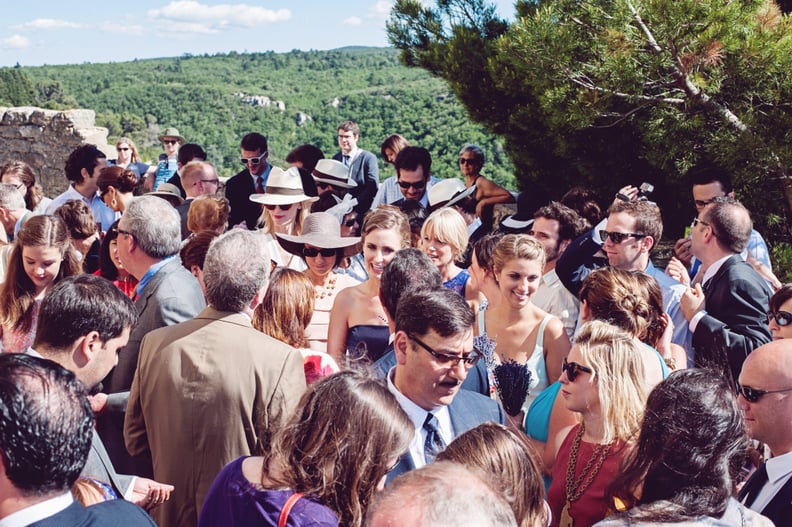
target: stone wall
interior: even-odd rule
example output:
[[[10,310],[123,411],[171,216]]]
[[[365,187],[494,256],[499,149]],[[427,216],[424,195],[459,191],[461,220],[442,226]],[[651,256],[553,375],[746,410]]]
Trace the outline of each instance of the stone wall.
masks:
[[[65,159],[77,147],[83,144],[94,144],[111,158],[116,158],[113,146],[107,144],[108,129],[95,126],[95,114],[94,110],[80,109],[63,111],[49,110],[32,107],[0,107],[0,164],[16,160],[21,160],[31,165],[47,196],[54,197],[66,190],[69,183],[64,174]]]

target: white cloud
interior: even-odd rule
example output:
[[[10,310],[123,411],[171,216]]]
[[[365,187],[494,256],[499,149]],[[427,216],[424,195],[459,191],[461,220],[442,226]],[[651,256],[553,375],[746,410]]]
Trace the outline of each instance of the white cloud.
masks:
[[[26,37],[16,34],[12,36],[2,40],[2,47],[7,48],[14,48],[18,49],[25,48],[29,46],[29,41]]]
[[[344,25],[362,25],[362,21],[359,17],[353,16],[342,21],[343,26]]]
[[[221,30],[238,27],[249,28],[289,20],[293,14],[287,9],[273,10],[246,4],[220,4],[212,6],[200,3],[193,0],[176,0],[159,9],[148,10],[148,16],[155,19],[168,20],[171,27],[174,31],[205,33],[215,33]]]
[[[44,18],[40,18],[14,27],[18,29],[31,30],[67,29],[78,29],[86,27],[84,24],[80,24],[63,20]]]
[[[391,10],[393,6],[393,2],[389,0],[378,0],[375,4],[370,7],[371,18],[379,18],[383,19],[387,18],[390,14]]]

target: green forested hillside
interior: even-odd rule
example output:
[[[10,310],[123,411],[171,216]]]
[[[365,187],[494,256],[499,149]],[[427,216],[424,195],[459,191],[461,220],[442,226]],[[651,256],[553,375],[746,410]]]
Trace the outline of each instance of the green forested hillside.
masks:
[[[188,141],[202,144],[223,176],[234,175],[241,167],[238,162],[240,137],[255,130],[269,137],[271,158],[277,166],[292,147],[305,143],[317,144],[329,158],[337,149],[335,138],[337,123],[351,118],[361,125],[361,147],[379,154],[379,144],[388,135],[399,132],[414,144],[427,147],[433,154],[433,172],[440,177],[458,176],[457,151],[468,142],[480,143],[489,157],[485,172],[512,189],[517,187],[510,162],[495,138],[468,121],[464,110],[442,81],[423,71],[401,66],[395,50],[376,48],[348,48],[331,51],[294,51],[284,54],[268,53],[187,56],[120,63],[30,67],[20,68],[33,82],[37,106],[64,108],[75,105],[97,111],[97,124],[110,129],[110,142],[125,134],[135,140],[145,159],[153,159],[161,152],[155,136],[167,127],[175,125]],[[240,94],[265,97],[285,104],[285,111],[272,104],[268,107],[243,104]],[[299,127],[298,112],[309,115],[311,119]],[[394,174],[391,167],[383,170],[383,177]]]

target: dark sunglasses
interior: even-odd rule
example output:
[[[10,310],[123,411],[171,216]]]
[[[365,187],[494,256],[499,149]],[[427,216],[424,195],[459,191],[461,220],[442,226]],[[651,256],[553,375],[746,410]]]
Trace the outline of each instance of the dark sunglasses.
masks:
[[[410,182],[402,181],[398,181],[398,185],[403,189],[407,189],[411,187],[417,190],[423,189],[426,185],[426,181],[421,181],[412,183]]]
[[[290,210],[293,205],[293,204],[272,205],[266,204],[268,205],[264,205],[267,210],[275,210],[276,207],[282,209],[280,210],[286,211]]]
[[[331,187],[331,185],[323,182],[320,182],[316,181],[315,183],[317,188],[323,190],[327,188]]]
[[[254,166],[258,165],[261,161],[262,159],[266,157],[267,153],[266,151],[259,156],[250,158],[240,157],[240,160],[241,164],[246,165],[249,163]]]
[[[131,149],[127,147],[119,147],[118,146],[117,151],[128,151]]]
[[[342,226],[348,227],[352,227],[353,226],[357,223],[357,219],[355,218],[353,218],[342,222]]]
[[[172,145],[178,143],[178,140],[172,140],[166,139],[162,141],[165,144]]]
[[[417,343],[431,355],[432,355],[439,364],[448,365],[455,368],[461,361],[466,369],[470,369],[480,360],[481,356],[474,352],[464,355],[447,354],[439,353],[424,343],[419,339],[413,335],[407,334],[408,338],[409,338]]]
[[[738,394],[743,396],[745,400],[751,403],[757,403],[764,395],[778,393],[791,392],[792,388],[781,389],[777,390],[761,390],[738,384],[737,385],[737,390]]]
[[[336,255],[338,249],[332,248],[318,248],[304,247],[302,252],[304,257],[315,257],[320,254],[324,257],[331,257]]]
[[[605,242],[609,237],[614,244],[620,244],[625,240],[629,238],[644,238],[648,235],[643,234],[631,233],[625,233],[611,232],[604,230],[600,230],[599,232],[601,239]]]
[[[792,323],[792,315],[788,312],[783,311],[773,312],[772,311],[767,313],[767,317],[768,323],[774,319],[776,323],[779,327],[784,327]]]
[[[462,165],[466,164],[470,165],[474,165],[478,164],[477,160],[470,158],[471,159],[465,158],[459,158],[458,162]]]
[[[587,367],[581,365],[575,362],[568,362],[565,356],[562,363],[562,372],[566,372],[568,378],[570,382],[574,382],[580,373],[584,372],[589,374],[593,373],[593,370]]]

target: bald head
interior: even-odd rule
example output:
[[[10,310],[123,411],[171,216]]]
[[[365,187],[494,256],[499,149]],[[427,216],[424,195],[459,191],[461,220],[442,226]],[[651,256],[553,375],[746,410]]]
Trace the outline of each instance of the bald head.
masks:
[[[752,223],[749,212],[740,202],[729,197],[719,197],[702,212],[702,219],[710,224],[719,246],[725,251],[737,254],[742,252],[748,244],[752,230]]]
[[[750,437],[767,444],[773,454],[777,456],[792,451],[792,372],[789,368],[789,358],[792,353],[792,339],[783,339],[768,343],[754,350],[745,360],[739,378],[739,383],[745,392],[748,388],[765,392],[777,392],[761,394],[754,402],[748,401],[742,393],[737,400],[745,416],[746,430]]]

